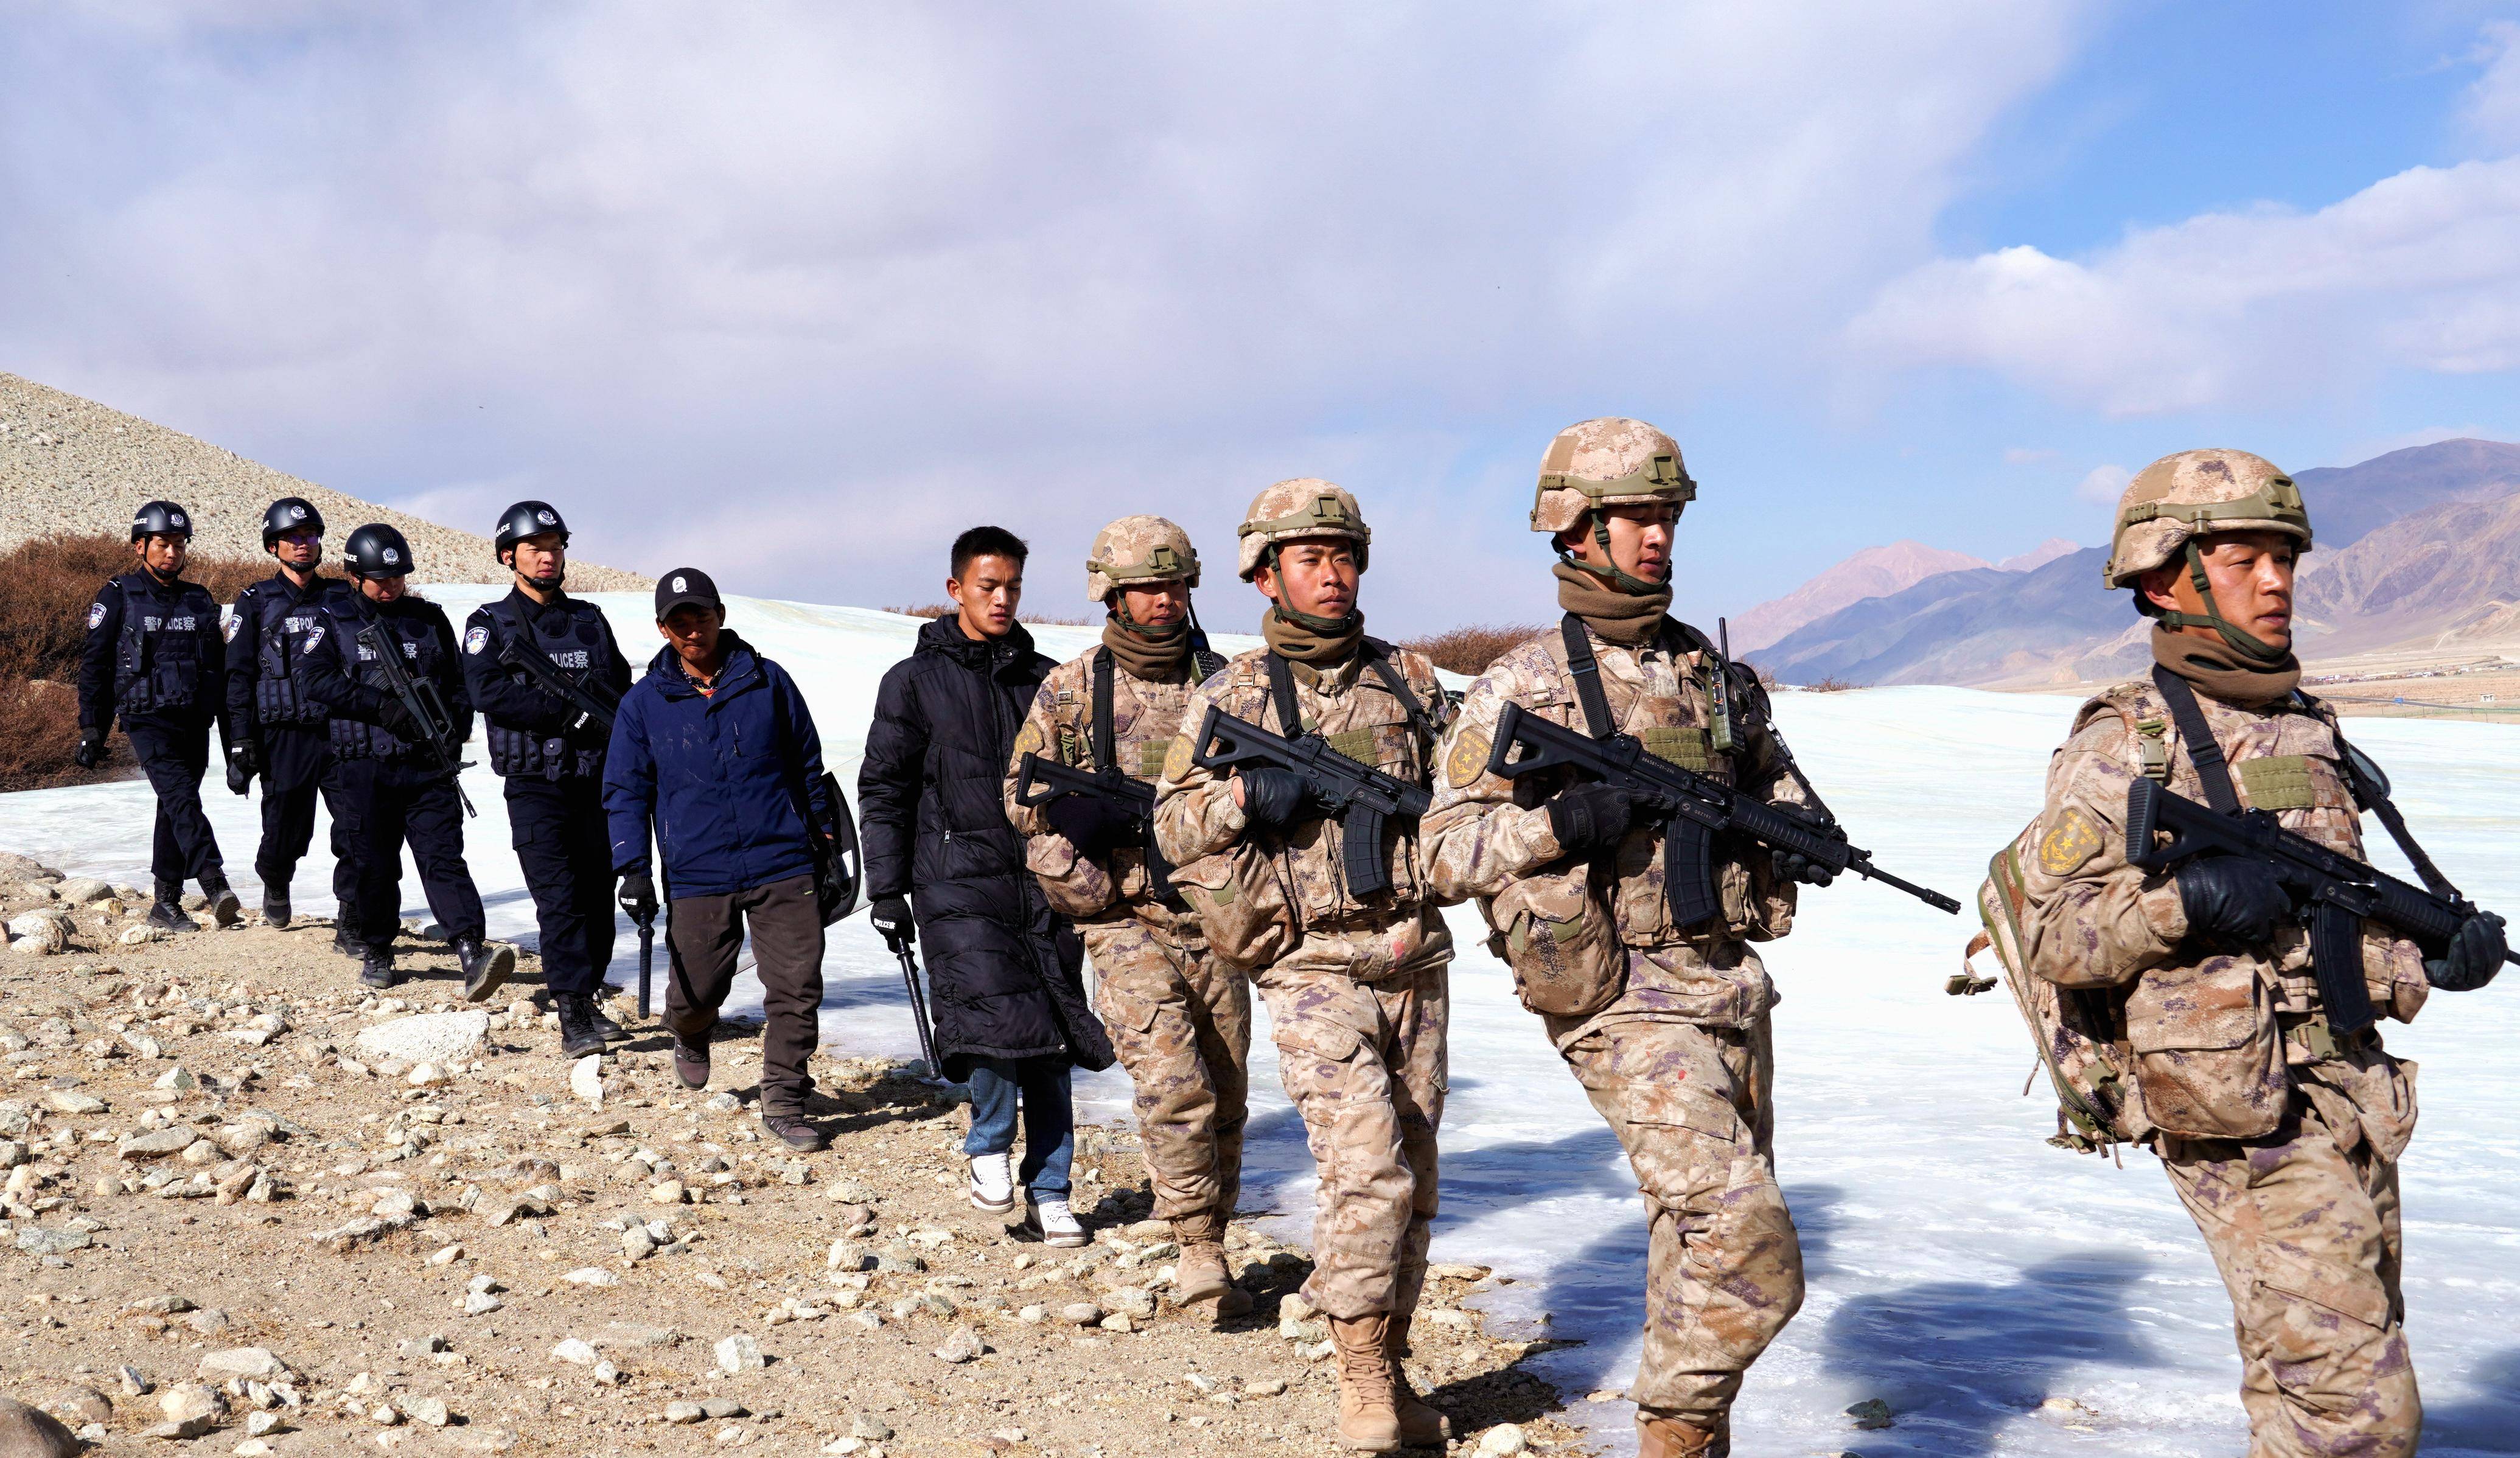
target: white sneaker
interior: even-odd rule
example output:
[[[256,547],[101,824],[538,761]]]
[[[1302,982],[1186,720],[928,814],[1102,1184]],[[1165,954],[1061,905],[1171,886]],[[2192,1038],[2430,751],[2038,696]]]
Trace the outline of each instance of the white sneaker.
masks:
[[[991,1214],[1004,1214],[1013,1210],[1017,1204],[1013,1187],[1011,1153],[971,1156],[969,1167],[969,1196],[975,1208]]]
[[[1067,1199],[1057,1197],[1028,1200],[1030,1225],[1048,1247],[1078,1248],[1087,1245],[1086,1232],[1073,1214]]]

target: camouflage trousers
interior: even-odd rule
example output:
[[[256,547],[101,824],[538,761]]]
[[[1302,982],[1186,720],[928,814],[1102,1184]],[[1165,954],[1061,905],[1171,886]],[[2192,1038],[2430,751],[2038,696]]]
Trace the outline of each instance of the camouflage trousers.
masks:
[[[1637,1405],[1721,1432],[1745,1372],[1797,1311],[1805,1295],[1799,1240],[1773,1169],[1773,1058],[1770,1025],[1764,1018],[1741,1029],[1669,1021],[1619,1021],[1595,1027],[1561,1052],[1629,1157],[1648,1212],[1649,1242],[1642,1352],[1631,1395]]]
[[[1314,1270],[1302,1293],[1318,1309],[1339,1320],[1414,1311],[1424,1283],[1431,1223],[1438,1209],[1437,1131],[1447,1087],[1448,966],[1439,962],[1370,984],[1333,973],[1282,974],[1275,966],[1256,975],[1272,1020],[1283,1086],[1303,1119],[1319,1176],[1314,1226]]]
[[[1250,1006],[1247,982],[1201,948],[1192,951],[1159,936],[1140,921],[1079,928],[1095,970],[1097,1009],[1116,1053],[1131,1077],[1157,1218],[1174,1219],[1211,1209],[1230,1219],[1238,1194],[1247,1102]]]
[[[2416,1378],[2403,1329],[2399,1185],[2395,1162],[2413,1124],[2412,1069],[2375,1053],[2295,1071],[2297,1084],[2284,1124],[2267,1139],[2246,1142],[2162,1138],[2159,1153],[2177,1193],[2203,1234],[2233,1301],[2235,1337],[2243,1364],[2241,1398],[2251,1422],[2250,1458],[2396,1458],[2416,1452],[2422,1420]]]

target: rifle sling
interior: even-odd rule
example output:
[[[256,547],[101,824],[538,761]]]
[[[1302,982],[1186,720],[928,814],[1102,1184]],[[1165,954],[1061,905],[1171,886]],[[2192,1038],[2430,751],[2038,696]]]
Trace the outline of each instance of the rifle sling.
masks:
[[[1114,657],[1108,647],[1100,647],[1095,652],[1092,662],[1091,741],[1097,769],[1117,765],[1114,724]]]

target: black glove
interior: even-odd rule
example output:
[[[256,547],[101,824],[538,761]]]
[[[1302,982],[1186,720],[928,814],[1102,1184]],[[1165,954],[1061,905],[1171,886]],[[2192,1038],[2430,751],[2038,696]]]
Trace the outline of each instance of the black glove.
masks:
[[[1082,857],[1101,860],[1115,847],[1141,840],[1139,819],[1121,807],[1102,798],[1084,795],[1065,795],[1053,799],[1043,807],[1045,816],[1055,831],[1073,844]]]
[[[2451,937],[2444,957],[2425,961],[2427,980],[2435,987],[2452,991],[2477,990],[2489,984],[2498,972],[2507,952],[2504,918],[2482,910],[2471,915]]]
[[[1309,797],[1304,779],[1294,772],[1268,766],[1240,769],[1237,773],[1244,788],[1242,809],[1248,824],[1265,828],[1282,828],[1294,822],[1300,815]]]
[[[424,737],[414,717],[399,699],[386,699],[379,710],[377,722],[379,727],[400,739],[416,743]]]
[[[897,953],[916,944],[917,933],[910,906],[905,897],[895,895],[876,898],[870,909],[870,922],[882,936],[889,949]]]
[[[91,728],[82,730],[80,741],[73,754],[74,762],[82,769],[95,769],[105,758],[106,734],[104,730]]]
[[[241,745],[228,751],[225,774],[227,787],[237,796],[248,795],[251,779],[256,769],[250,745]]]
[[[2198,858],[2177,873],[2176,880],[2191,938],[2217,936],[2238,945],[2255,946],[2270,942],[2277,926],[2291,911],[2290,897],[2274,872],[2263,862],[2246,856],[2217,855]]]
[[[1619,788],[1589,781],[1569,784],[1544,804],[1552,835],[1564,854],[1579,854],[1615,843],[1630,830],[1634,807],[1633,797]]]
[[[657,894],[651,875],[648,871],[634,871],[623,875],[620,879],[616,899],[621,908],[630,915],[635,923],[646,924],[653,918],[658,906]]]
[[[1779,848],[1772,850],[1772,862],[1776,876],[1781,880],[1825,888],[1832,883],[1837,872],[1823,863],[1793,851]]]

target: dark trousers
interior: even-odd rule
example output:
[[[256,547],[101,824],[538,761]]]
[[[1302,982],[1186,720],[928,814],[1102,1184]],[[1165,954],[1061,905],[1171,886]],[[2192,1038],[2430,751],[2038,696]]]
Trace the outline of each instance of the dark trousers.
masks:
[[[338,761],[337,774],[344,792],[336,811],[348,810],[351,823],[344,834],[355,844],[358,863],[358,939],[374,952],[388,954],[399,929],[402,848],[408,843],[432,916],[454,939],[481,938],[486,927],[484,908],[463,855],[462,811],[454,781],[442,774],[427,774],[394,761],[355,758]]]
[[[336,921],[346,929],[360,926],[355,908],[359,857],[344,830],[343,791],[338,765],[324,743],[311,746],[291,742],[313,737],[307,730],[267,729],[262,738],[263,762],[262,836],[253,865],[268,897],[275,891],[286,896],[298,863],[311,843],[318,795],[326,804],[331,821],[329,839],[335,861],[332,886],[339,909]],[[275,783],[284,777],[292,781],[285,789]]]
[[[206,723],[196,725],[126,721],[123,726],[142,769],[157,796],[152,861],[153,876],[161,888],[195,879],[207,887],[224,883],[222,858],[202,801],[201,785],[208,763],[210,730]]]
[[[593,993],[610,961],[615,934],[614,883],[600,776],[569,776],[554,782],[539,776],[510,776],[504,783],[514,849],[536,908],[545,983],[552,993]]]
[[[703,1045],[735,978],[739,952],[748,931],[764,994],[765,1023],[760,1100],[763,1114],[800,1114],[813,1085],[807,1063],[817,1044],[825,937],[814,876],[806,874],[740,892],[674,898],[669,907],[668,932],[673,964],[662,1021],[684,1042]]]

